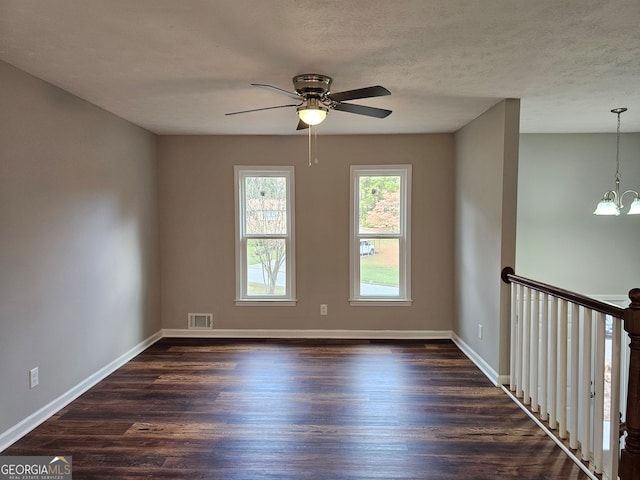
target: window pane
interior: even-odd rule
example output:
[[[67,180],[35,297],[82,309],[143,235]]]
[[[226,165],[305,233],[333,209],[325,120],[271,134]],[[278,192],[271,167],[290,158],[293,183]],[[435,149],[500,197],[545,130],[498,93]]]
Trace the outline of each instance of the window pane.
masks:
[[[286,178],[274,176],[260,177],[245,177],[245,206],[246,210],[245,221],[245,230],[247,234],[287,234],[287,199]]]
[[[359,234],[366,233],[400,233],[400,193],[401,177],[393,174],[393,176],[359,176]]]
[[[246,261],[247,269],[247,295],[252,296],[277,295],[285,295],[286,291],[286,243],[284,239],[247,239],[247,257]]]
[[[360,295],[365,296],[399,296],[399,239],[372,239],[360,241]]]

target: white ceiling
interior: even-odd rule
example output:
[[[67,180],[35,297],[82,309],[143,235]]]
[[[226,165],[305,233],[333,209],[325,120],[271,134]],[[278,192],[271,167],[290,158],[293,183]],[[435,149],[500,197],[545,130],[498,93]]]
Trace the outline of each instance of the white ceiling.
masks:
[[[317,132],[327,134],[454,132],[502,98],[521,98],[521,131],[526,132],[582,132],[615,131],[615,116],[608,111],[617,106],[630,108],[622,117],[622,131],[640,131],[640,0],[123,0],[0,0],[0,59],[60,87],[142,127],[159,134],[292,134],[297,124],[295,107],[230,116],[223,113],[290,103],[290,98],[248,85],[261,82],[292,91],[291,76],[302,73],[319,73],[332,76],[334,92],[380,84],[392,91],[392,96],[352,101],[361,104],[394,110],[386,120],[333,111]]]

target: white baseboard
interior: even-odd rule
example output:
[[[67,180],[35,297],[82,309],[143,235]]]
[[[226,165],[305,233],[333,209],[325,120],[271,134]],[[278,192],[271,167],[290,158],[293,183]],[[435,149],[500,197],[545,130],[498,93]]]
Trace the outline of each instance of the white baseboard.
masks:
[[[185,338],[274,338],[286,339],[290,338],[313,339],[387,339],[392,340],[413,339],[417,340],[436,339],[451,339],[453,332],[449,330],[436,331],[430,330],[338,330],[302,329],[298,330],[292,329],[214,329],[210,330],[192,329],[162,329],[162,337]]]
[[[159,331],[154,334],[102,368],[82,381],[64,394],[52,401],[17,424],[4,432],[0,434],[0,452],[8,447],[70,403],[92,387],[143,351],[162,337],[162,332]]]
[[[506,382],[510,381],[508,376],[501,376],[478,354],[456,334],[452,332],[452,340],[460,349],[483,373],[496,387],[502,385],[506,378]]]

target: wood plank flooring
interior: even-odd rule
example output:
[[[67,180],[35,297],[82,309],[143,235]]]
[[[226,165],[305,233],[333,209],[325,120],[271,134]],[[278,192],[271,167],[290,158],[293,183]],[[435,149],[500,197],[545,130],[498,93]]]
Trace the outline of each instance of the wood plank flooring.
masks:
[[[71,455],[74,479],[177,479],[272,480],[477,479],[585,479],[589,478],[499,389],[494,387],[451,341],[418,342],[400,341],[263,341],[195,339],[162,339],[1,454],[6,455]]]

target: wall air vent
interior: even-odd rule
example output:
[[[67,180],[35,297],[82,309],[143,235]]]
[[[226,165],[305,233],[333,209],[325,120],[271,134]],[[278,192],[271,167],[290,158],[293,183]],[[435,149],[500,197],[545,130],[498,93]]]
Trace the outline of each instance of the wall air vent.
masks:
[[[211,329],[213,328],[213,313],[188,313],[188,329],[196,329],[200,330]]]

